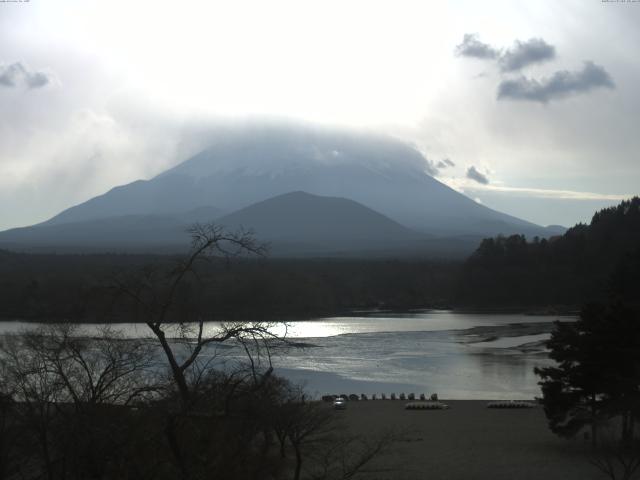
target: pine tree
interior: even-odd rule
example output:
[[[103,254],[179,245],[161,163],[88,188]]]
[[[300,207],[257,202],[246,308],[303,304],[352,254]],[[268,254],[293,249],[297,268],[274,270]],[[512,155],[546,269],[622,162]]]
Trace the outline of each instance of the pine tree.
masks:
[[[591,304],[582,309],[579,321],[558,323],[548,343],[551,358],[557,362],[557,367],[536,368],[536,372],[541,378],[544,408],[551,430],[561,436],[568,437],[574,436],[585,427],[591,427],[593,443],[597,442],[597,425],[614,417],[621,418],[621,438],[624,442],[633,438],[635,424],[640,418],[640,313],[636,310],[617,303],[609,305]]]

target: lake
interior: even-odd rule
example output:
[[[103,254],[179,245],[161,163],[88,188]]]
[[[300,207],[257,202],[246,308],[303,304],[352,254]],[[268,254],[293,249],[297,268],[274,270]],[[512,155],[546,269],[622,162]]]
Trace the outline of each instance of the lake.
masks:
[[[459,399],[530,399],[540,394],[533,367],[550,365],[543,343],[548,338],[554,320],[573,321],[575,317],[466,313],[443,310],[410,313],[362,312],[353,315],[292,322],[275,327],[275,331],[284,334],[306,347],[290,349],[274,358],[276,372],[297,382],[304,383],[308,392],[315,396],[332,393],[380,394],[401,393],[438,393],[440,398]],[[147,327],[138,324],[117,324],[116,328],[129,338],[148,337]],[[38,326],[21,322],[0,322],[0,335],[13,334]],[[92,325],[82,325],[83,334],[91,334],[97,328]],[[220,326],[212,321],[206,327],[211,331]],[[229,351],[226,359],[238,355]]]

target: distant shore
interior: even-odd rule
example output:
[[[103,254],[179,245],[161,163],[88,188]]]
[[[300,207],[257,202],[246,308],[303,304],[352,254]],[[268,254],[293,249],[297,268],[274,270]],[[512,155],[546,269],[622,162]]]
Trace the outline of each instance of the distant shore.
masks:
[[[233,320],[227,321],[257,321],[272,322],[311,321],[324,318],[341,317],[352,317],[391,314],[415,314],[433,311],[450,311],[455,313],[474,314],[519,314],[531,316],[547,316],[551,315],[566,316],[578,316],[581,310],[576,306],[551,306],[529,307],[458,307],[446,305],[448,306],[440,306],[372,308],[356,307],[350,309],[320,310],[299,315],[295,314],[280,315],[273,317],[268,316],[264,318]],[[101,324],[106,322],[100,320],[92,321],[88,320],[58,319],[47,320],[40,317],[21,318],[11,317],[0,317],[0,322],[44,323],[53,323]],[[134,323],[144,325],[145,321],[137,319],[125,319],[119,318],[105,323],[115,324]],[[223,319],[215,319],[212,321],[226,321]],[[178,322],[166,321],[170,324]]]
[[[581,480],[602,478],[599,473],[588,461],[589,443],[583,439],[568,440],[560,439],[549,431],[541,406],[530,409],[486,409],[487,401],[473,400],[442,401],[451,407],[446,410],[404,410],[404,401],[370,400],[366,401],[348,402],[346,410],[337,412],[350,432],[370,439],[389,430],[401,432],[400,440],[374,462],[373,467],[393,468],[391,472],[371,473],[362,478],[404,480],[422,478],[432,480],[472,480],[476,479],[507,480]]]

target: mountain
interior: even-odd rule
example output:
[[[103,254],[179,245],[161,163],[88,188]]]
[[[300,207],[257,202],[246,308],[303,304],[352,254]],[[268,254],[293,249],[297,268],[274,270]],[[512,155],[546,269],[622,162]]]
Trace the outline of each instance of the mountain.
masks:
[[[546,235],[542,235],[545,237],[549,237],[563,235],[568,230],[566,227],[559,225],[549,225],[545,227]]]
[[[546,236],[547,232],[539,226],[490,209],[449,188],[426,173],[427,161],[413,146],[391,138],[372,134],[301,126],[255,125],[250,127],[229,129],[212,134],[210,147],[173,168],[149,180],[141,180],[115,188],[104,194],[64,211],[45,223],[58,224],[100,218],[136,214],[167,215],[194,209],[202,205],[212,205],[227,212],[232,212],[272,197],[294,191],[303,191],[316,195],[346,198],[356,201],[412,229],[439,236],[468,235],[483,236],[518,233]]]
[[[186,232],[187,224],[172,216],[149,215],[124,215],[119,216],[77,221],[66,223],[48,223],[8,230],[0,233],[0,245],[5,248],[21,251],[35,251],[67,253],[76,252],[112,252],[116,251],[141,253],[148,252],[170,252],[183,251],[188,247],[189,237]]]
[[[188,245],[187,226],[196,222],[221,221],[231,226],[242,224],[257,230],[260,239],[273,242],[275,253],[283,255],[377,252],[447,256],[469,254],[485,236],[517,234],[546,237],[561,233],[556,227],[545,228],[490,209],[449,188],[428,174],[428,162],[413,146],[388,137],[366,133],[302,126],[254,125],[249,127],[220,130],[211,135],[209,147],[193,157],[149,180],[141,180],[121,186],[64,211],[42,224],[0,233],[0,247],[27,249],[81,250],[174,251]]]
[[[210,206],[203,206],[177,214],[158,215],[154,214],[131,214],[66,222],[62,223],[48,222],[28,227],[15,228],[0,233],[0,245],[6,248],[25,251],[89,252],[119,251],[140,253],[149,252],[173,252],[186,250],[189,244],[188,228],[195,223],[203,223],[212,222],[223,214],[223,210]]]
[[[216,219],[216,223],[223,225],[230,230],[253,229],[258,241],[271,243],[271,254],[300,256],[319,255],[345,255],[355,256],[390,253],[423,251],[428,236],[413,231],[382,215],[354,201],[341,198],[316,196],[303,192],[292,192],[263,201]],[[0,244],[17,249],[67,252],[78,251],[172,252],[185,250],[189,244],[188,227],[195,222],[213,221],[220,210],[207,207],[203,207],[178,216],[142,215],[126,215],[64,223],[50,223],[15,229],[0,233]]]
[[[219,223],[231,229],[236,229],[241,227],[254,229],[257,239],[271,243],[271,251],[276,254],[285,252],[301,254],[397,252],[403,249],[418,250],[426,239],[426,236],[413,231],[386,217],[354,201],[342,198],[317,196],[302,192],[292,192],[260,202],[218,219]]]

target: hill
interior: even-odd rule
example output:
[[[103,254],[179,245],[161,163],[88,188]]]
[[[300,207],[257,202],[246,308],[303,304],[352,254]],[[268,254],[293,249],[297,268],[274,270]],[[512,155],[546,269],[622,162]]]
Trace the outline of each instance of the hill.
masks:
[[[276,254],[283,252],[303,254],[350,253],[397,252],[402,249],[419,250],[426,237],[403,226],[379,213],[351,200],[333,197],[323,197],[301,192],[291,192],[252,205],[226,216],[221,217],[218,222],[232,229],[243,227],[253,229],[257,238],[271,243],[271,253]]]

